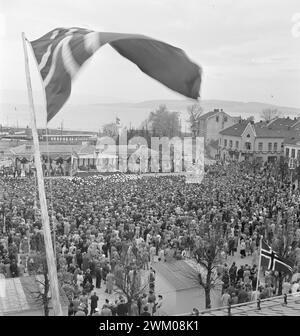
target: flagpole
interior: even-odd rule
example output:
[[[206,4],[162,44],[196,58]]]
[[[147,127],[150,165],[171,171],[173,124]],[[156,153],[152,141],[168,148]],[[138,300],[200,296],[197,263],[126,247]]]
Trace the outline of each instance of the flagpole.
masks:
[[[259,252],[259,259],[258,268],[257,277],[256,292],[256,301],[258,298],[258,293],[259,281],[260,275],[261,261],[261,257],[262,241],[262,234],[260,237]]]
[[[35,111],[34,108],[33,98],[31,82],[27,49],[26,44],[26,38],[23,31],[22,37],[25,61],[25,69],[27,85],[29,103],[29,107],[31,116],[31,122],[32,134],[34,146],[34,154],[38,185],[40,203],[42,218],[44,238],[48,271],[50,282],[51,298],[53,306],[54,314],[56,316],[63,316],[63,311],[61,306],[59,293],[57,273],[51,236],[50,225],[48,213],[44,182],[42,168],[37,128]]]

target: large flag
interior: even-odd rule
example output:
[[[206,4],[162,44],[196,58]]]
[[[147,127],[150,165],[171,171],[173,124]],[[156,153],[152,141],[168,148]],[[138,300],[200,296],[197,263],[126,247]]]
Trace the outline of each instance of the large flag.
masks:
[[[190,98],[196,99],[199,97],[199,93],[201,82],[201,68],[190,60],[183,50],[146,36],[135,34],[128,34],[104,32],[97,32],[86,29],[78,28],[58,28],[51,31],[40,38],[31,42],[33,50],[43,82],[46,94],[47,106],[47,121],[50,121],[66,102],[71,92],[71,82],[78,72],[80,68],[99,48],[107,43],[122,55],[137,65],[144,73],[157,80],[169,88]]]
[[[264,240],[262,240],[261,251],[261,265],[266,267],[270,270],[277,271],[279,271],[283,273],[288,273],[293,274],[293,264],[288,260],[280,256],[274,251],[272,249]]]

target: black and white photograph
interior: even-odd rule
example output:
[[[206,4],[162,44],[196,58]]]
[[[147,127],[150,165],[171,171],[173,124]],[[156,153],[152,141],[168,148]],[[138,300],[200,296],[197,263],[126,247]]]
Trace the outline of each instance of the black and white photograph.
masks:
[[[0,319],[24,316],[37,318],[65,316],[64,325],[75,325],[76,316],[82,316],[81,325],[94,324],[96,333],[119,334],[166,332],[199,332],[209,316],[248,316],[257,317],[300,316],[300,2],[296,0],[27,0],[0,0]],[[218,319],[211,318],[206,325],[213,326]]]

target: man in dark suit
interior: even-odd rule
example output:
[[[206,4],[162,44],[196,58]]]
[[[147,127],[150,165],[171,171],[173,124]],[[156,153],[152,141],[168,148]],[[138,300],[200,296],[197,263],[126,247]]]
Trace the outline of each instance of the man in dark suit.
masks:
[[[144,310],[141,314],[141,316],[151,316],[151,315],[148,310],[148,306],[146,306],[145,305]]]
[[[94,294],[90,297],[91,303],[90,301],[90,306],[91,310],[90,311],[90,315],[93,315],[95,312],[96,307],[97,309],[99,297],[95,294],[97,293],[95,291]]]
[[[127,316],[128,314],[128,306],[126,302],[125,304],[125,300],[122,298],[120,303],[117,306],[117,315],[120,316]]]

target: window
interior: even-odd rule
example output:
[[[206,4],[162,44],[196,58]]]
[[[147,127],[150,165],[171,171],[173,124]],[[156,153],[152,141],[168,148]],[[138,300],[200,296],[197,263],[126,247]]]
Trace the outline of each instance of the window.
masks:
[[[233,145],[233,141],[231,139],[229,142],[229,146],[231,149]]]
[[[249,142],[245,142],[245,149],[247,150],[251,150],[251,143]]]
[[[272,151],[272,143],[268,143],[268,151]]]
[[[228,121],[228,120],[227,116],[224,116],[224,123]]]
[[[219,122],[219,116],[216,116],[216,122]]]
[[[277,151],[278,147],[278,144],[276,143],[274,143],[274,151]]]
[[[288,148],[286,148],[286,156],[289,157],[290,151],[290,149]]]
[[[295,158],[295,153],[296,155],[295,151],[296,152],[295,148],[292,148],[291,153],[291,157],[294,158]]]
[[[263,150],[263,144],[264,143],[260,142],[258,144],[258,150],[261,151]]]
[[[227,139],[224,139],[224,146],[227,147]]]
[[[239,141],[236,141],[236,147],[238,150],[239,146]]]

